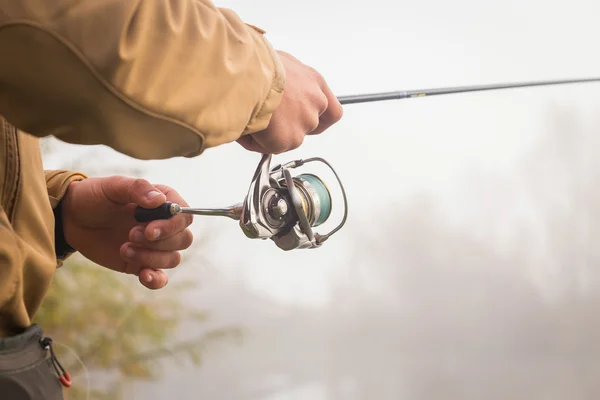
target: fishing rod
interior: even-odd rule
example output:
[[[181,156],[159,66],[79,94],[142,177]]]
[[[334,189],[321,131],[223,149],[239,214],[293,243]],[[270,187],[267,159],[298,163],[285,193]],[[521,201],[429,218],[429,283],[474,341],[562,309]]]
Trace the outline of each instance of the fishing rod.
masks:
[[[466,86],[402,91],[398,91],[353,95],[341,96],[337,97],[338,101],[343,105],[360,103],[417,98],[436,95],[456,94],[472,92],[519,88],[556,85],[583,83],[600,82],[600,78],[592,78],[561,80],[537,81],[515,83],[493,84],[486,85]]]
[[[348,205],[344,187],[337,173],[327,161],[318,157],[293,161],[271,168],[271,154],[263,154],[254,174],[246,196],[243,201],[232,206],[223,208],[191,208],[168,202],[154,209],[136,208],[134,213],[136,221],[144,223],[160,219],[168,219],[180,213],[198,215],[227,217],[238,221],[243,233],[250,239],[270,239],[282,250],[317,248],[345,225],[348,214]],[[376,93],[343,96],[337,97],[342,105],[371,102],[426,97],[426,96],[542,86],[582,83],[600,82],[600,78],[578,79],[499,84]],[[307,172],[293,177],[290,171],[312,162],[320,162],[328,166],[335,176],[341,190],[344,208],[341,222],[327,234],[319,234],[312,229],[326,222],[331,215],[333,200],[329,189],[322,179],[315,175]]]

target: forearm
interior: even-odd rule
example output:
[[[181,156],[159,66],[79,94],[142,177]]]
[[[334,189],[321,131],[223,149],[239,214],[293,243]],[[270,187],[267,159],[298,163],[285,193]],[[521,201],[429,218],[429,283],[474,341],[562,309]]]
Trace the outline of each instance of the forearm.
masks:
[[[182,0],[175,2],[152,0],[24,0],[20,1],[0,0],[0,52],[3,56],[0,65],[0,113],[22,130],[37,136],[53,135],[65,141],[80,144],[105,144],[125,154],[142,159],[158,159],[179,156],[191,157],[200,154],[204,149],[236,140],[244,133],[250,133],[265,129],[281,98],[284,78],[278,57],[259,31],[246,25],[231,11],[216,8],[209,0]]]

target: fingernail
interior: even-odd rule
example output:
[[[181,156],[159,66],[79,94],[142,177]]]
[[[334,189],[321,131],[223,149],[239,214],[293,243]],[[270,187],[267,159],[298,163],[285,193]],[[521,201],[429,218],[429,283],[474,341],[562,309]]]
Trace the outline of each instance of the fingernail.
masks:
[[[140,243],[144,241],[144,236],[143,232],[138,230],[133,235],[133,240],[134,242],[138,242]]]
[[[161,234],[161,230],[160,228],[156,228],[153,230],[152,239],[157,239]]]
[[[151,283],[153,280],[153,276],[151,273],[145,276],[147,277],[144,278],[144,282],[149,283]]]
[[[133,258],[135,255],[135,251],[130,247],[128,247],[125,252],[125,257],[128,258]]]
[[[146,195],[147,199],[151,200],[161,195],[162,195],[162,193],[158,191],[151,191]]]

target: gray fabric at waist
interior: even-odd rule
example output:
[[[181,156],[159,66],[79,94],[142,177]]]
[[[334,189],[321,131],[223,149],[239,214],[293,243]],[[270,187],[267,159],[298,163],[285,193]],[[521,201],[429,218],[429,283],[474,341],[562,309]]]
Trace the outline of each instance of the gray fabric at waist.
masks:
[[[43,332],[39,325],[33,324],[22,333],[18,335],[7,338],[0,339],[0,373],[8,371],[14,372],[16,370],[30,366],[30,365],[43,360],[48,356],[48,352],[39,344],[42,338]]]

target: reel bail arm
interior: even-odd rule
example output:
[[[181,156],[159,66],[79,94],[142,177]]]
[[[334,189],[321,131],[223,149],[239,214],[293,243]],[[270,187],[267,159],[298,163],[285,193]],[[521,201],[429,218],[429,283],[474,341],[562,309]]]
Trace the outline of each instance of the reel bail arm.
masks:
[[[274,168],[272,173],[277,173],[277,170],[280,169],[285,179],[287,188],[293,188],[290,192],[297,213],[298,213],[300,226],[310,242],[314,244],[314,247],[318,247],[344,226],[346,222],[348,214],[348,204],[345,189],[337,173],[330,163],[324,159],[319,157],[313,157],[311,158],[294,160],[280,166]],[[298,191],[294,185],[289,183],[293,179],[289,170],[301,167],[310,162],[320,162],[326,165],[333,173],[338,183],[341,190],[344,206],[344,211],[342,219],[339,225],[326,234],[313,233],[312,227],[307,218],[306,214],[301,207],[297,207],[298,201],[300,201]]]

